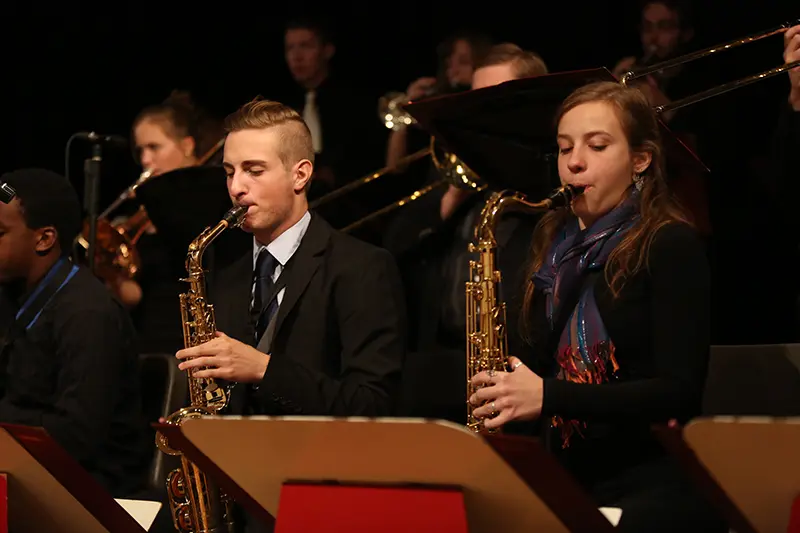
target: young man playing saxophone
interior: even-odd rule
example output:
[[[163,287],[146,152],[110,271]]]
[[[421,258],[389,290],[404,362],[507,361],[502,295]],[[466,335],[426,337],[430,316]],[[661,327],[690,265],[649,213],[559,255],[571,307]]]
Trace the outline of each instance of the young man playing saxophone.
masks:
[[[365,416],[382,416],[392,414],[405,347],[405,307],[399,275],[390,253],[333,230],[322,218],[309,212],[306,194],[314,167],[314,153],[309,129],[297,112],[275,101],[258,100],[248,103],[228,118],[223,160],[231,202],[249,207],[242,228],[253,234],[253,248],[229,267],[209,275],[209,296],[216,309],[218,337],[202,345],[178,351],[181,369],[209,367],[194,373],[197,378],[210,377],[236,384],[231,391],[230,414]]]

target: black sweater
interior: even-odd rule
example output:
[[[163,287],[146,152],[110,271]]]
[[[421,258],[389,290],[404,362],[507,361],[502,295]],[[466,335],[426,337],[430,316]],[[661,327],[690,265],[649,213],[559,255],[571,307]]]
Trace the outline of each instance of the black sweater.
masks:
[[[650,433],[651,424],[675,418],[682,422],[699,414],[710,349],[710,279],[704,244],[690,226],[674,223],[661,228],[654,238],[650,250],[648,267],[629,279],[617,299],[613,297],[604,275],[597,276],[594,287],[598,308],[609,335],[616,347],[615,355],[620,367],[620,380],[599,385],[575,383],[556,379],[552,353],[534,363],[544,379],[543,421],[555,415],[586,422],[585,439],[575,434],[566,449],[561,449],[560,433],[555,429],[549,436],[554,452],[577,478],[589,486],[613,477],[626,469],[664,454]],[[545,317],[543,293],[537,293],[534,297],[534,350],[540,357],[545,355],[535,347],[544,342],[550,330]]]

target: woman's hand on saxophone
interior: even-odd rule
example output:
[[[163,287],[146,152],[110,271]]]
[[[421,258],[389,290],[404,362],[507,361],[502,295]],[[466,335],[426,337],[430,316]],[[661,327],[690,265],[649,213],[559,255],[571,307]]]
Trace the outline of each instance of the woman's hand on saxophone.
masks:
[[[218,331],[215,338],[203,344],[178,351],[175,356],[182,361],[179,365],[179,370],[198,369],[193,372],[193,378],[216,378],[243,383],[254,383],[262,380],[268,365],[270,356],[259,351],[255,348],[230,337]]]
[[[483,371],[472,378],[471,383],[475,388],[480,387],[470,396],[469,401],[472,405],[481,407],[474,408],[473,415],[484,420],[485,429],[494,429],[514,420],[534,420],[541,414],[543,398],[543,379],[525,366],[517,357],[512,357],[508,360],[513,371],[509,372],[499,372]]]

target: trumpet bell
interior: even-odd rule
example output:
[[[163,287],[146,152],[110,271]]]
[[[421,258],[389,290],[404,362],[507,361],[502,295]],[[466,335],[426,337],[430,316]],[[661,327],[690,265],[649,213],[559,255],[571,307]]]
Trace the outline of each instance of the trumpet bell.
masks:
[[[383,96],[379,99],[378,110],[379,117],[387,128],[394,131],[399,131],[417,122],[401,107],[408,102],[407,94],[398,92],[390,92]]]

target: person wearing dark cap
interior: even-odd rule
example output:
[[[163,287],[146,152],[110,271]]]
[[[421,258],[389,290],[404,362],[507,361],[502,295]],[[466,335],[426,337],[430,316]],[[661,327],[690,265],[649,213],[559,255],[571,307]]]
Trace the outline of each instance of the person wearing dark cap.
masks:
[[[1,179],[16,190],[16,197],[9,203],[0,203],[0,422],[41,427],[115,497],[126,497],[142,487],[148,459],[144,438],[147,427],[141,412],[134,331],[126,312],[101,282],[86,269],[71,262],[70,253],[81,224],[81,208],[76,192],[66,178],[45,169],[23,169],[4,174]]]

